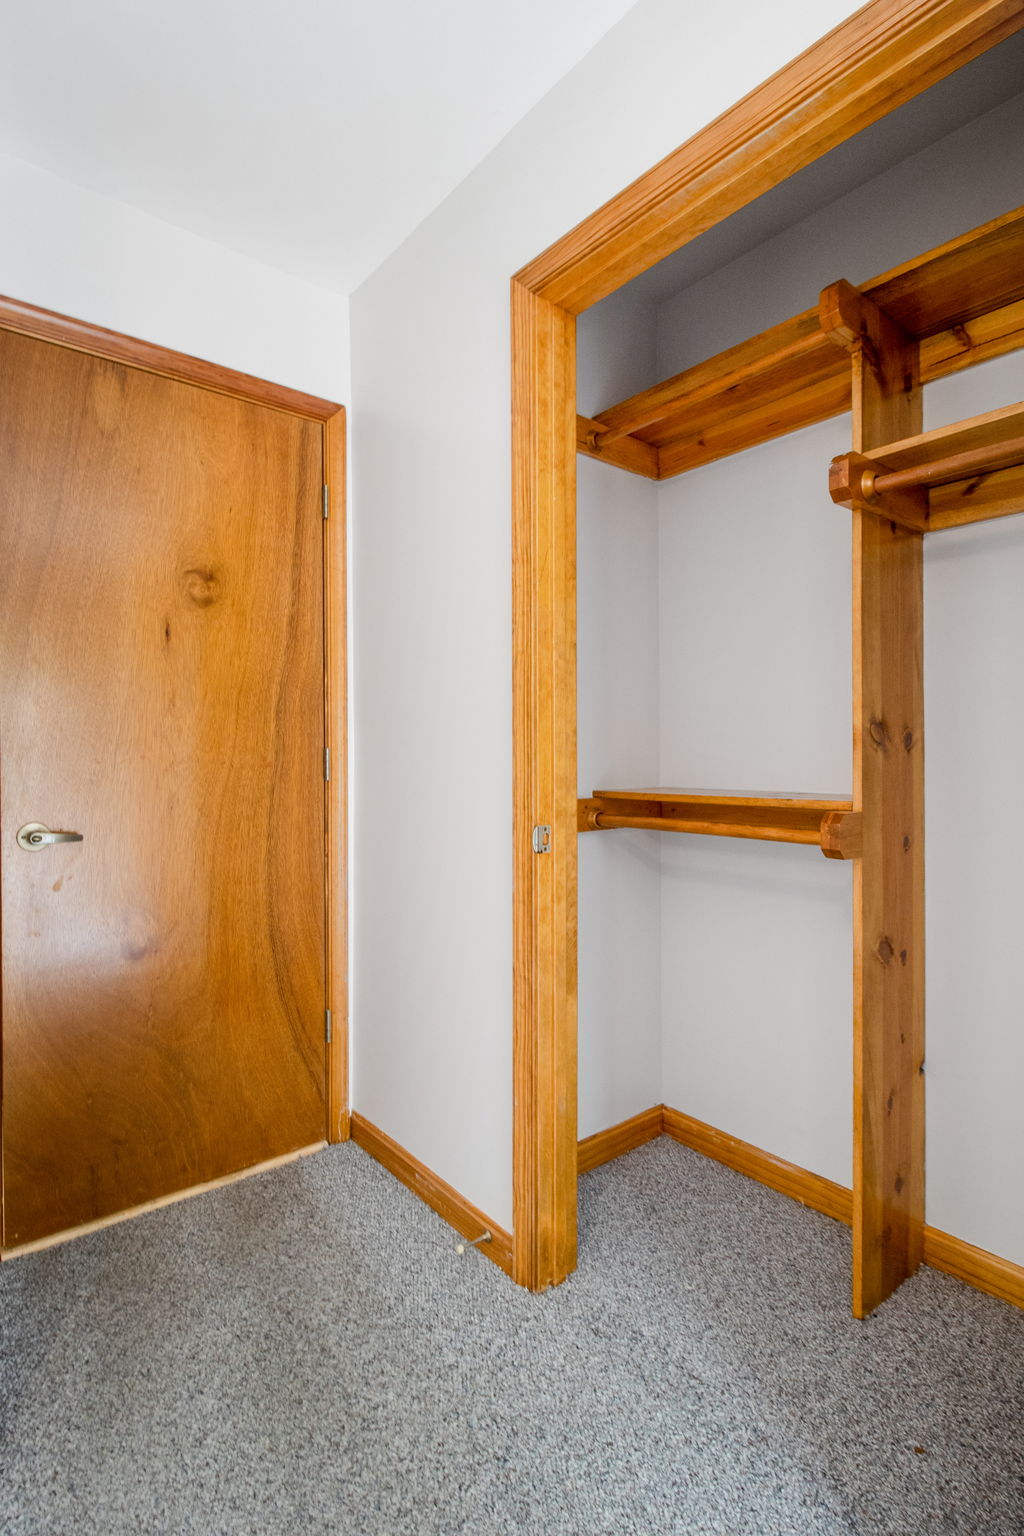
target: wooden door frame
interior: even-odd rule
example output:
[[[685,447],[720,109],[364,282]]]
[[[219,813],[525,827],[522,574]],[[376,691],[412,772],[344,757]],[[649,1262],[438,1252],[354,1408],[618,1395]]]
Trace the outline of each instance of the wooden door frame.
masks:
[[[331,1042],[324,1047],[328,1142],[348,1140],[350,1129],[348,1070],[347,727],[346,558],[346,420],[344,408],[336,403],[0,295],[0,328],[320,423],[322,431],[324,477],[330,515],[323,520],[325,743],[330,753],[331,775],[325,786],[326,883],[325,967],[326,1005],[332,1012]]]
[[[514,1147],[513,1152],[513,1277],[535,1291],[562,1282],[576,1265],[577,1145],[577,834],[575,506],[576,413],[575,317],[779,183],[1024,26],[1024,0],[872,0],[517,273],[512,280],[513,744]],[[533,828],[551,828],[546,852],[534,853]]]

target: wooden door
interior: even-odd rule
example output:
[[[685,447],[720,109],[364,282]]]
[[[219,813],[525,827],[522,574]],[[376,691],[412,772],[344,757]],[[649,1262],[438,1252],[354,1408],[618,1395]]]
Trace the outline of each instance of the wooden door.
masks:
[[[25,336],[0,331],[0,734],[3,978],[3,1244],[9,1248],[234,1172],[326,1138],[323,457],[322,426],[301,416]],[[81,833],[83,841],[20,848],[16,834],[28,823]]]

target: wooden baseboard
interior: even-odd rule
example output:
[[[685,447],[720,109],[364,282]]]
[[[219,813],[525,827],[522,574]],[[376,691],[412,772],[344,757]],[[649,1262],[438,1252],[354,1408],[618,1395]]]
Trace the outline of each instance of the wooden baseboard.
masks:
[[[623,1121],[608,1129],[585,1138],[578,1143],[578,1174],[588,1172],[662,1135],[664,1131],[664,1107],[659,1105]]]
[[[512,1269],[512,1237],[389,1136],[354,1110],[350,1117],[351,1139],[418,1196],[462,1236],[472,1241],[486,1231],[491,1232],[491,1241],[478,1244],[480,1250],[508,1275]]]
[[[665,1134],[696,1151],[845,1224],[852,1225],[852,1191],[671,1108],[659,1106],[579,1143],[579,1171],[584,1172],[656,1137],[659,1125]],[[925,1226],[923,1262],[1006,1302],[1024,1308],[1024,1267],[930,1226]]]
[[[847,1225],[852,1225],[852,1192],[847,1188],[718,1130],[690,1116],[666,1107],[664,1111],[665,1133],[684,1145]]]
[[[4,1261],[41,1251],[197,1196],[230,1185],[258,1174],[273,1170],[325,1149],[328,1143],[320,1141],[224,1176],[154,1199],[123,1211],[28,1242],[3,1249],[0,1258]]]
[[[924,1262],[1006,1302],[1024,1309],[1024,1267],[972,1245],[961,1239],[929,1226],[924,1226]]]

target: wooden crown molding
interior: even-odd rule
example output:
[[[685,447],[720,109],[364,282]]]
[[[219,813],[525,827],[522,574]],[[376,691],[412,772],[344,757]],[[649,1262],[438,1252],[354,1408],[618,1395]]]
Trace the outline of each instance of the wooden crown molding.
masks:
[[[0,328],[130,366],[325,423],[344,414],[344,407],[333,402],[83,321],[0,295]]]
[[[1023,0],[872,0],[621,192],[518,273],[518,282],[573,313],[581,312],[799,170],[1024,26]]]

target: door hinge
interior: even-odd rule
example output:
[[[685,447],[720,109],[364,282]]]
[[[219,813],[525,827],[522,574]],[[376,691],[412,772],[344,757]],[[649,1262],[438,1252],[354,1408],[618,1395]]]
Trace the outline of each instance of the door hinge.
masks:
[[[534,827],[532,843],[533,851],[538,854],[551,853],[551,825],[542,824]]]
[[[329,519],[329,487],[325,482],[322,487],[322,515],[324,520]]]
[[[325,1042],[329,1045],[332,1041],[332,1014],[330,1009],[325,1009]]]
[[[330,751],[329,747],[324,747],[324,757],[323,772],[325,781],[329,782],[331,778],[331,772]]]

